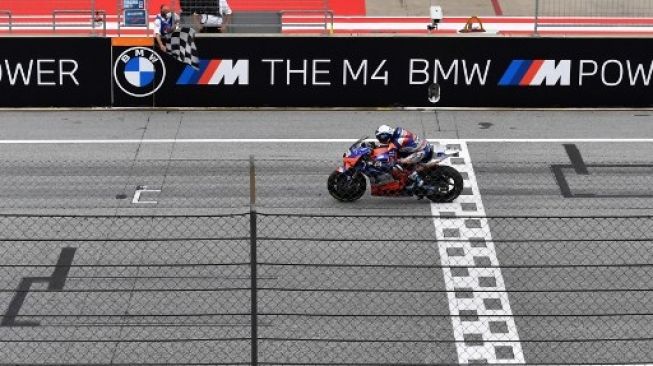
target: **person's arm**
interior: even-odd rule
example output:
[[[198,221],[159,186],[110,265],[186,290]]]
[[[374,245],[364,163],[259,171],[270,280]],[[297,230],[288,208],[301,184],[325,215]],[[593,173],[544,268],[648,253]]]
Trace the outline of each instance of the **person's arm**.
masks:
[[[166,47],[162,40],[161,34],[157,33],[155,36],[155,38],[160,50],[163,52],[166,52]]]
[[[401,165],[406,166],[411,166],[416,164],[420,161],[424,154],[420,154],[416,153],[408,156],[406,158],[398,159],[398,163]]]
[[[177,14],[173,12],[173,25],[172,29],[175,30],[179,30],[181,21],[180,15]]]
[[[161,25],[161,21],[157,16],[157,18],[154,23],[154,35],[157,45],[162,52],[166,52],[165,46],[162,41],[161,34],[160,35]]]

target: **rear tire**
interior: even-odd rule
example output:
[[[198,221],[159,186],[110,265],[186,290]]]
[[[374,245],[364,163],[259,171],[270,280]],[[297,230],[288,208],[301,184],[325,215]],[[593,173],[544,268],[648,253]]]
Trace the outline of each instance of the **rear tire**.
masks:
[[[338,171],[334,171],[328,178],[327,187],[331,196],[337,200],[343,202],[353,202],[361,198],[365,192],[367,183],[365,177],[359,173],[356,174],[349,180],[347,175]]]
[[[462,175],[455,169],[449,166],[439,166],[428,173],[427,177],[425,178],[426,184],[434,186],[439,190],[437,192],[426,197],[433,202],[438,203],[449,203],[455,200],[462,192],[464,184]]]

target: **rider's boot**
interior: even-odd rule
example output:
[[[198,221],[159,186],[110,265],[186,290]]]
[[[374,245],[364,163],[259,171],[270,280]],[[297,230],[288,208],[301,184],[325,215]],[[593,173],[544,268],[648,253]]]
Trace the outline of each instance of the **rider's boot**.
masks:
[[[424,196],[417,193],[416,193],[424,184],[424,182],[420,175],[416,172],[414,172],[408,177],[411,183],[410,184],[406,186],[406,191],[410,193],[410,194],[417,195],[420,200]]]

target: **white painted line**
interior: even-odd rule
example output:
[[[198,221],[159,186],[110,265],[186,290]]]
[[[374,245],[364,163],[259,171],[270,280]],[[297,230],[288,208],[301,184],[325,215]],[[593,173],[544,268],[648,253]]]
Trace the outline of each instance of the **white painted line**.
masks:
[[[611,142],[620,143],[630,143],[637,142],[648,143],[653,142],[653,138],[547,138],[533,139],[525,138],[503,139],[475,139],[460,139],[459,141],[467,143],[472,143],[476,142],[481,143],[487,142],[488,143],[499,143],[503,142],[508,143],[518,143],[522,142],[527,143],[552,143],[575,142],[594,142],[607,143]]]
[[[158,189],[150,189],[146,186],[138,186],[136,190],[133,197],[132,204],[157,204],[157,201],[140,201],[140,197],[142,193],[159,193],[162,191]]]
[[[351,143],[357,140],[350,138],[318,139],[254,139],[239,138],[235,139],[125,139],[93,139],[71,140],[64,139],[58,140],[54,139],[42,140],[0,140],[0,145],[23,144],[154,144],[173,143],[182,144],[205,143]],[[464,143],[553,143],[573,142],[580,143],[586,142],[607,143],[653,143],[653,138],[548,138],[528,139],[530,138],[480,139],[473,138],[469,139],[452,139],[447,141],[452,141]],[[428,138],[427,140],[437,141],[437,138],[433,139]]]
[[[472,192],[465,192],[454,203],[442,204],[431,203],[431,207],[441,261],[456,345],[459,364],[484,363],[521,364],[525,362],[521,344],[509,301],[495,248],[467,146],[465,142],[454,140],[440,141],[442,145],[453,144],[460,145],[459,158],[463,159],[452,166],[465,175],[465,189]]]

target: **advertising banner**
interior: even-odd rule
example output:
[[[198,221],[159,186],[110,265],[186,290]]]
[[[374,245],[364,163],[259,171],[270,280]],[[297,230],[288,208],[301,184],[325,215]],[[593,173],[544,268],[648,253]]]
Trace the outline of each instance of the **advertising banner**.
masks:
[[[111,48],[109,39],[99,38],[53,38],[1,37],[0,42],[0,107],[105,107],[111,105]]]
[[[178,62],[167,55],[148,49],[123,47],[114,52],[115,101],[118,106],[211,107],[509,107],[653,107],[651,88],[653,73],[653,50],[648,39],[570,39],[540,38],[432,37],[215,37],[196,40],[202,63],[198,69]],[[440,86],[440,98],[433,97],[434,83]]]

